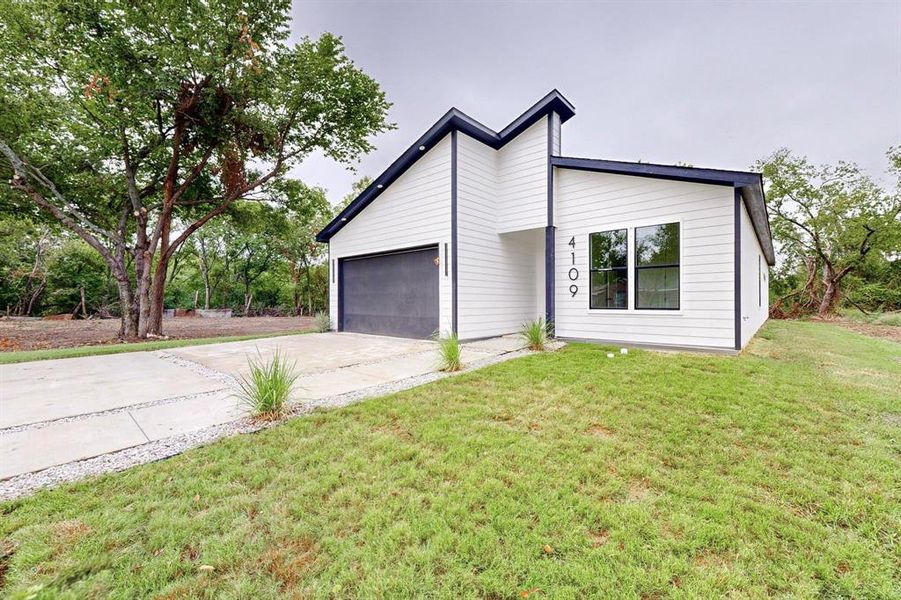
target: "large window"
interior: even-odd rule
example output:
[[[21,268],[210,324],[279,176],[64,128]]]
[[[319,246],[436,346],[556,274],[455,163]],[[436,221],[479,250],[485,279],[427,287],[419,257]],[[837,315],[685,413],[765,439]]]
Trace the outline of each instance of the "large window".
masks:
[[[679,223],[671,223],[659,225],[635,228],[635,286],[636,292],[635,309],[679,310],[680,306],[680,260]]]
[[[627,258],[628,246],[626,229],[621,229],[590,234],[590,309],[626,309],[628,301],[628,271]]]

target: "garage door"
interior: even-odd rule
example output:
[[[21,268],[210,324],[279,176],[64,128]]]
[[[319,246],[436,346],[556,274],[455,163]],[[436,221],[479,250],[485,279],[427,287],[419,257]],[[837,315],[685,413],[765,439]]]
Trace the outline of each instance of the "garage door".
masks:
[[[340,329],[345,331],[415,338],[428,338],[439,328],[439,268],[435,259],[439,256],[437,246],[355,258],[348,258],[341,261],[339,289],[341,293],[340,304]]]

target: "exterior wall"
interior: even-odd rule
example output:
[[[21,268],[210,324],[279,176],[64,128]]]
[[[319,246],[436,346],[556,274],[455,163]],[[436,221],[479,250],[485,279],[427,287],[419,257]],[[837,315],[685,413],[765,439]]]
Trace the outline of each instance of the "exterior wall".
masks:
[[[768,292],[769,268],[757,238],[750,218],[744,203],[742,201],[740,226],[741,250],[741,344],[743,348],[768,318]]]
[[[541,119],[497,151],[497,201],[499,205],[496,226],[498,232],[517,231],[547,226],[548,127],[549,119]]]
[[[457,169],[458,311],[458,333],[461,339],[493,336],[517,331],[523,321],[534,319],[539,311],[536,290],[544,282],[537,279],[536,262],[543,261],[543,230],[538,231],[498,234],[496,227],[499,218],[498,175],[499,152],[464,134],[457,134]],[[546,219],[546,199],[544,206]]]
[[[731,187],[555,168],[556,272],[555,296],[556,310],[555,330],[559,337],[661,345],[734,348],[734,193]],[[634,310],[634,227],[680,221],[680,310],[674,311]],[[629,290],[627,310],[589,310],[589,233],[628,227],[629,251]],[[568,275],[574,265],[579,276],[573,282]],[[579,287],[574,297],[569,290],[571,283]],[[575,249],[567,245],[574,236]]]
[[[440,312],[440,327],[443,333],[451,330],[452,312],[450,252],[445,260],[445,245],[451,243],[451,136],[447,135],[422,157],[368,206],[330,239],[330,315],[334,325],[338,324],[338,278],[335,272],[338,260],[345,257],[434,244],[438,245],[441,258],[439,278]]]

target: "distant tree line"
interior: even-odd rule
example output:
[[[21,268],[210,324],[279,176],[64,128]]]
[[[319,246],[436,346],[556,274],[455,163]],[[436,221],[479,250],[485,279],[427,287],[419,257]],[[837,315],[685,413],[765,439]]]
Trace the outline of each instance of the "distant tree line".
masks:
[[[279,198],[273,202],[236,202],[222,215],[192,236],[167,264],[165,308],[229,308],[239,315],[310,315],[328,308],[328,267],[326,259],[326,246],[315,241],[315,234],[371,180],[365,178],[354,184],[354,190],[336,207],[331,207],[322,188],[311,188],[295,180],[284,180],[278,187]],[[86,243],[49,220],[39,221],[11,213],[0,213],[0,313],[16,316],[36,316],[67,313],[80,317],[117,317],[121,315],[116,279],[101,256]],[[176,222],[176,231],[184,224]]]

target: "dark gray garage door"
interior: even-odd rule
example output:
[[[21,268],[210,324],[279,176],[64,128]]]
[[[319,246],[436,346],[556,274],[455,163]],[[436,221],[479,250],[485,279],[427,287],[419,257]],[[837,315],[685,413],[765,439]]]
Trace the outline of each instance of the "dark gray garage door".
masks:
[[[341,260],[340,305],[340,327],[344,331],[379,334],[415,338],[428,338],[438,329],[439,315],[439,266],[434,263],[438,253],[437,246],[357,258],[350,258]]]

